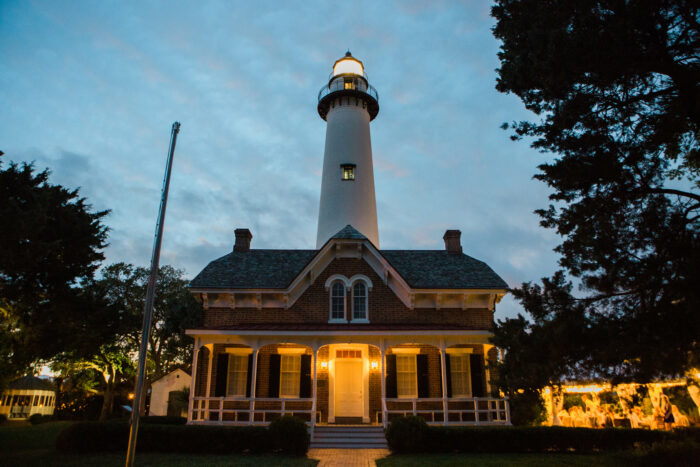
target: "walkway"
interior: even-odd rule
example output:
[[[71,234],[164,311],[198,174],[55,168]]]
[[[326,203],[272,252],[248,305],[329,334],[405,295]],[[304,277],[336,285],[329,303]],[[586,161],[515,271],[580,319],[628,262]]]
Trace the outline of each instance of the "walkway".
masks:
[[[307,454],[308,458],[319,460],[318,467],[372,467],[376,466],[375,460],[388,456],[391,451],[384,449],[310,449]]]

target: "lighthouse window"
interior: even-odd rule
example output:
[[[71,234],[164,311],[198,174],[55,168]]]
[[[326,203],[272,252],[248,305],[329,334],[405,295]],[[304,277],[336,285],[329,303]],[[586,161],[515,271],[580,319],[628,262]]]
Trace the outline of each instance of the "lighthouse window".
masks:
[[[342,164],[341,167],[342,174],[341,179],[345,181],[347,180],[348,181],[355,180],[355,165],[353,164]]]
[[[355,89],[354,83],[352,79],[347,79],[347,77],[344,81],[344,89]]]

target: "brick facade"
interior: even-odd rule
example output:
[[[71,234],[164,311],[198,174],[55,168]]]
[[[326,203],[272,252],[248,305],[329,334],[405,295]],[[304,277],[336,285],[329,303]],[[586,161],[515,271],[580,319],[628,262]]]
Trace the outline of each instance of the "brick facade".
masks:
[[[368,317],[371,324],[414,324],[455,325],[471,330],[491,330],[493,323],[493,313],[486,308],[470,309],[465,310],[452,308],[432,309],[417,308],[409,309],[403,303],[364,260],[353,258],[337,258],[324,270],[314,282],[289,309],[279,308],[221,308],[211,307],[204,312],[204,328],[212,327],[233,326],[241,324],[282,323],[327,324],[329,319],[329,293],[325,288],[326,279],[335,274],[341,274],[349,278],[356,274],[363,274],[371,279],[373,286],[368,299]],[[351,310],[350,293],[346,298],[346,307],[348,318]]]

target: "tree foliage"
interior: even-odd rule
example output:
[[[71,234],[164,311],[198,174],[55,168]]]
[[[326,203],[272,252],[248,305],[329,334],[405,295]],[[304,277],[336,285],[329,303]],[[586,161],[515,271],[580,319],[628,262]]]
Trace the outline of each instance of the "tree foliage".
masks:
[[[491,11],[497,22],[493,34],[502,41],[497,90],[518,95],[537,120],[513,123],[514,139],[527,138],[542,152],[557,154],[555,159],[540,165],[535,178],[552,187],[551,206],[537,211],[543,226],[555,229],[564,239],[557,249],[562,270],[539,285],[525,284],[513,292],[533,319],[509,319],[499,322],[495,343],[510,350],[502,371],[507,385],[536,386],[574,377],[603,377],[618,381],[680,375],[699,363],[697,338],[700,334],[700,236],[700,145],[700,32],[698,3],[690,0],[598,0],[498,0]],[[541,370],[526,363],[527,372],[518,370],[516,361],[537,357]],[[580,283],[581,293],[575,294],[568,276]]]
[[[3,221],[0,238],[0,380],[5,380],[26,370],[29,365],[38,359],[51,357],[62,350],[65,344],[76,337],[73,333],[61,331],[69,328],[65,324],[79,320],[76,314],[83,308],[80,284],[90,279],[104,257],[101,250],[106,246],[107,228],[100,222],[109,211],[93,212],[84,198],[79,197],[78,191],[50,184],[48,169],[35,174],[33,165],[12,163],[4,171],[0,162],[0,217]]]

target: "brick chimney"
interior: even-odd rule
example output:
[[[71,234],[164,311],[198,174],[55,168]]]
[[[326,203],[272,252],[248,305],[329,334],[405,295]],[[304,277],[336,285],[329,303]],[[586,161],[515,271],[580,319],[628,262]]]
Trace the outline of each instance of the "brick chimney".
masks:
[[[233,249],[234,252],[248,252],[250,249],[251,239],[252,241],[252,235],[249,229],[235,229],[235,243]]]
[[[457,254],[462,254],[461,237],[461,230],[446,230],[443,239],[445,243],[445,248],[448,253]]]

